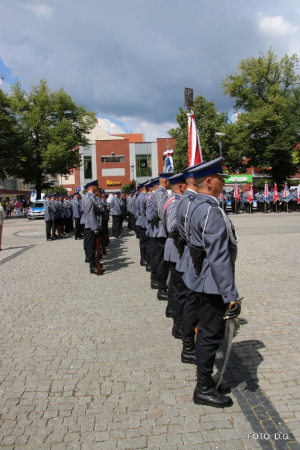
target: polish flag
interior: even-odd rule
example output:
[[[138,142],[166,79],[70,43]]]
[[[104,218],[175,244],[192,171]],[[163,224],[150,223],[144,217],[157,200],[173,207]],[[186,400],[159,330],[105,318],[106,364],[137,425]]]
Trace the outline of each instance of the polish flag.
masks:
[[[188,129],[189,133],[188,140],[188,145],[187,164],[188,166],[192,166],[201,162],[202,162],[202,156],[200,142],[198,134],[196,127],[195,119],[195,115],[193,111],[190,112],[192,113],[187,114],[188,116]]]
[[[300,186],[299,184],[298,189],[297,204],[300,204]]]

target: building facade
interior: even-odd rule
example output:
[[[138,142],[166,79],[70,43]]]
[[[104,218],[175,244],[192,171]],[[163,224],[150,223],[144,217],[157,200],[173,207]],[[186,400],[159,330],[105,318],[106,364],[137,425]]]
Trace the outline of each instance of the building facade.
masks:
[[[121,190],[124,185],[134,180],[138,184],[156,176],[163,171],[164,163],[164,158],[163,154],[167,148],[171,148],[175,143],[175,139],[169,138],[158,138],[156,142],[144,142],[144,138],[143,134],[132,134],[110,135],[103,130],[98,123],[89,135],[89,145],[80,149],[82,163],[80,169],[76,170],[66,178],[64,176],[57,180],[59,184],[62,184],[68,191],[83,190],[83,186],[94,179],[98,179],[99,184],[103,189],[109,193],[117,190]]]

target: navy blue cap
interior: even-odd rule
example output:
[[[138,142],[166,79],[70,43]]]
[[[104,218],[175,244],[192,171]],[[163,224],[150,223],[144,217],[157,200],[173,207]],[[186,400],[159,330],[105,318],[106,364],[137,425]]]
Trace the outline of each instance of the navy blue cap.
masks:
[[[228,174],[224,174],[222,165],[223,163],[223,159],[224,158],[220,157],[218,158],[213,160],[209,162],[195,166],[195,168],[191,169],[190,170],[191,176],[192,176],[197,179],[197,178],[201,178],[212,174],[216,174],[220,175],[224,177],[228,177]]]
[[[52,197],[58,195],[55,193],[51,193],[50,196]]]
[[[159,173],[159,178],[162,178],[167,179],[174,175],[174,172],[162,172],[164,173]]]
[[[192,170],[202,165],[208,163],[205,161],[202,162],[192,166],[190,166],[183,170],[182,172],[185,178],[188,178],[193,176],[193,173],[189,172]]]
[[[50,196],[54,194],[47,193],[44,197],[46,198],[50,197],[52,197]]]
[[[180,174],[176,174],[169,178],[170,185],[171,184],[185,183],[185,178],[183,174],[184,173],[178,173]]]
[[[150,180],[151,186],[154,186],[159,184],[159,177],[156,177]]]
[[[92,186],[98,186],[98,180],[95,180],[91,182],[86,184],[84,187],[84,189],[87,189]]]

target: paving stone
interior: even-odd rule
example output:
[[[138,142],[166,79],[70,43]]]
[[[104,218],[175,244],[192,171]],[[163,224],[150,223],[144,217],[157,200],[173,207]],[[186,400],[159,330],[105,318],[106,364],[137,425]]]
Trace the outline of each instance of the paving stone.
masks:
[[[286,447],[296,450],[300,436],[299,283],[290,265],[300,265],[299,214],[256,214],[231,215],[239,236],[239,254],[236,266],[237,289],[244,298],[239,330],[235,337],[225,379],[232,387],[233,407],[222,410],[192,404],[192,397],[195,384],[195,367],[180,363],[181,343],[171,337],[171,321],[165,318],[165,302],[157,302],[155,291],[150,290],[149,274],[139,264],[138,240],[125,228],[121,240],[112,239],[103,262],[107,270],[103,277],[91,277],[84,262],[83,245],[71,236],[55,242],[46,242],[44,222],[11,219],[4,224],[3,249],[0,253],[1,277],[9,279],[12,273],[18,273],[17,283],[1,286],[0,321],[0,450],[104,450],[159,448],[166,450],[257,449],[267,450],[272,443],[247,438],[255,433],[288,432],[291,438]],[[217,356],[216,371],[220,370],[226,344],[225,339]],[[286,443],[277,443],[278,450]]]

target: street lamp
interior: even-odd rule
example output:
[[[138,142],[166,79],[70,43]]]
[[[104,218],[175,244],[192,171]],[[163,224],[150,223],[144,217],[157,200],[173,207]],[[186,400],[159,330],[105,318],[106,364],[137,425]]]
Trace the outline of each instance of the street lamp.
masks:
[[[217,136],[217,140],[220,150],[220,157],[222,157],[222,138],[227,135],[226,134],[221,132],[216,132],[215,135]],[[223,190],[222,193],[222,210],[224,210],[224,199]]]
[[[131,167],[132,175],[132,181],[134,178],[134,166],[132,163]]]
[[[220,155],[222,158],[222,142],[221,138],[225,136],[226,136],[226,134],[221,132],[216,132],[215,135],[217,136],[217,140],[219,137],[218,144],[220,148]]]

